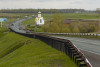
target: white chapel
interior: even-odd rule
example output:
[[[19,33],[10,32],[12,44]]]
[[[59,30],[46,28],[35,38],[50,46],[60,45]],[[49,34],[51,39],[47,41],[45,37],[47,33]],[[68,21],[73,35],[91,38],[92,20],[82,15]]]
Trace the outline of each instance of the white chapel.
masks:
[[[39,10],[38,15],[39,16],[35,18],[35,21],[36,25],[40,25],[38,26],[44,25],[44,20],[42,16],[41,18],[41,12]]]

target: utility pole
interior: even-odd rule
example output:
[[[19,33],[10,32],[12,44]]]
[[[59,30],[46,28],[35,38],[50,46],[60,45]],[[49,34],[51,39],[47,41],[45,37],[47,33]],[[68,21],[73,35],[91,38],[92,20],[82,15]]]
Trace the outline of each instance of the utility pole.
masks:
[[[99,23],[98,24],[100,29],[100,8],[97,8],[96,12],[98,13],[99,17]]]
[[[99,29],[100,27],[100,12],[99,14]]]
[[[1,28],[2,26],[2,21],[1,23]]]

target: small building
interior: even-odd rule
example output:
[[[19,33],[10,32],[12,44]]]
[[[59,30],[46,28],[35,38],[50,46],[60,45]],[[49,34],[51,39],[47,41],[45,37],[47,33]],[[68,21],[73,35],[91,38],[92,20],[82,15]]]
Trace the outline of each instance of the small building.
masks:
[[[50,21],[50,25],[54,24],[53,23],[53,21]]]
[[[41,12],[39,10],[38,15],[39,16],[35,18],[35,21],[36,25],[40,26],[44,25],[44,20],[42,16],[41,18]]]
[[[67,19],[65,19],[64,22],[66,25],[70,25],[72,23],[71,20]]]

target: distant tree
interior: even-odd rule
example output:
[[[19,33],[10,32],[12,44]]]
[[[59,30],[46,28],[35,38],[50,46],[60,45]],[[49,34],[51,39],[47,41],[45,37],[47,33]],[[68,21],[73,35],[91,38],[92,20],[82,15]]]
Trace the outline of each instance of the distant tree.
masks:
[[[47,24],[43,26],[44,31],[48,32],[61,33],[70,33],[71,32],[68,26],[65,25],[64,20],[65,19],[62,14],[58,13],[56,14],[54,14],[53,19],[52,18],[53,24],[51,25],[47,25]]]
[[[72,33],[79,33],[80,32],[78,26],[74,26],[72,31],[74,32]]]

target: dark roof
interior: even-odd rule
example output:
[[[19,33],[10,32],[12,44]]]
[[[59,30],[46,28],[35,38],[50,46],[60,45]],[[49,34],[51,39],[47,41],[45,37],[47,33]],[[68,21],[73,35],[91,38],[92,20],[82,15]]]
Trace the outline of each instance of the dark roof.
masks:
[[[64,19],[64,23],[69,24],[71,23],[71,20],[66,19],[65,21]]]

